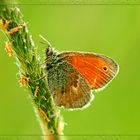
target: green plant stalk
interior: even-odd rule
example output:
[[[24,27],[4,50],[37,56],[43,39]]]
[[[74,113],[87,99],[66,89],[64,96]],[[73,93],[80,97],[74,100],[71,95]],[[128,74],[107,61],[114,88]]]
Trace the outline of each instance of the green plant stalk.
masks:
[[[41,65],[40,58],[37,54],[37,51],[31,36],[28,31],[27,25],[24,21],[23,16],[18,8],[15,6],[11,8],[11,6],[7,5],[1,5],[0,8],[0,18],[4,24],[5,25],[6,25],[6,21],[10,21],[8,28],[4,30],[4,34],[7,36],[8,42],[12,42],[12,49],[14,53],[13,53],[17,63],[17,65],[19,69],[19,74],[21,78],[20,83],[21,84],[26,84],[26,86],[30,91],[30,95],[33,101],[33,106],[38,117],[41,126],[43,131],[44,139],[45,140],[62,140],[63,137],[59,136],[63,134],[63,129],[64,123],[62,117],[61,115],[60,117],[60,111],[55,105],[53,102],[52,96],[50,92],[48,91],[47,82],[46,78],[43,78],[45,74],[44,69]],[[10,33],[12,29],[16,27],[20,27],[17,32]],[[5,3],[6,4],[7,0]]]

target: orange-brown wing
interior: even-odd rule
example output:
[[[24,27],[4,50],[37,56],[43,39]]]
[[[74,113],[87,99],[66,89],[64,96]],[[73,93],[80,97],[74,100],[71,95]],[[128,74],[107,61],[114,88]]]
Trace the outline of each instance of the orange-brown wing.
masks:
[[[93,89],[98,89],[103,87],[113,79],[117,73],[119,68],[116,62],[110,58],[103,55],[91,53],[73,52],[64,52],[60,54],[59,55],[60,59],[62,59],[68,61],[82,76],[86,79],[88,83],[92,90]]]
[[[62,61],[60,62],[59,62],[55,65],[54,65],[47,70],[47,75],[48,85],[50,93],[52,93],[54,101],[56,105],[61,107],[62,106],[68,109],[75,109],[82,108],[88,105],[93,98],[94,97],[91,93],[91,89],[88,84],[86,80],[80,75],[81,74],[67,62],[66,61]]]

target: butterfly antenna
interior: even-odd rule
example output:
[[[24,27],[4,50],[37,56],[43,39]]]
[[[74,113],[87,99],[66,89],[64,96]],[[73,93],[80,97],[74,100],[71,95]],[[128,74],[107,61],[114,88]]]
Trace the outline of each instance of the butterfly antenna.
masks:
[[[39,34],[40,40],[41,38],[40,43],[45,44],[48,48],[52,48],[50,47],[52,46],[49,41],[45,39],[41,34],[40,36]]]

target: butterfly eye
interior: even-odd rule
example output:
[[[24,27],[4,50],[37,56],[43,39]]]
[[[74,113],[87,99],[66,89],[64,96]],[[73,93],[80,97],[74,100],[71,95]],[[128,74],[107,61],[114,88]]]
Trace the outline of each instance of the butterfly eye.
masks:
[[[46,47],[46,55],[47,57],[52,55],[53,53],[53,52],[52,48],[48,47],[47,49]]]
[[[102,68],[104,71],[108,71],[108,67],[107,66],[103,66]]]

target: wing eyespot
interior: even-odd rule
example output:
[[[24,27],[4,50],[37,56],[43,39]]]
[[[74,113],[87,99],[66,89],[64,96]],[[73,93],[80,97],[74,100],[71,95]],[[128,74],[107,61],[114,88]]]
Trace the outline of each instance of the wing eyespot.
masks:
[[[108,67],[107,66],[103,66],[102,69],[107,72],[108,71]]]

